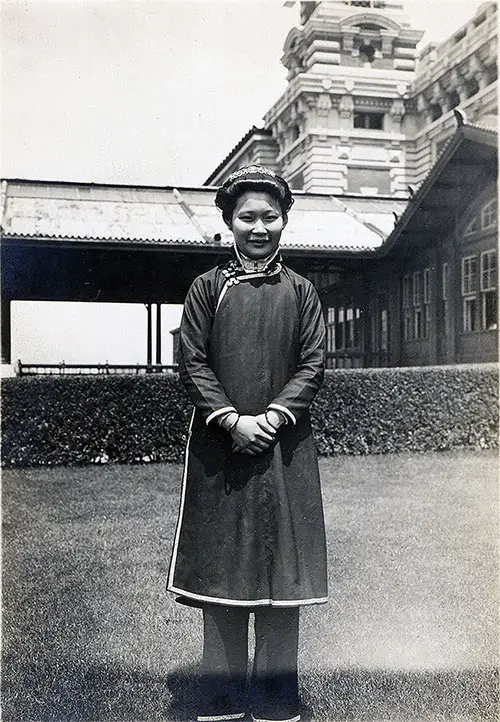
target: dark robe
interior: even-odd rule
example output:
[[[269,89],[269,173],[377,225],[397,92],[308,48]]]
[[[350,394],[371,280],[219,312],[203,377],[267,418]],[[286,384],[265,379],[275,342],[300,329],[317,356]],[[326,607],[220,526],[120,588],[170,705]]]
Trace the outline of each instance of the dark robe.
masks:
[[[269,605],[293,606],[327,601],[325,535],[318,465],[310,426],[309,407],[322,382],[324,373],[324,325],[319,298],[311,283],[276,260],[266,272],[245,274],[236,260],[196,278],[186,298],[180,333],[180,376],[195,406],[189,432],[180,508],[167,588],[189,604],[208,602],[244,606]],[[231,435],[220,427],[218,420],[230,410],[255,416],[273,407],[287,418],[271,448],[255,456],[231,452]]]

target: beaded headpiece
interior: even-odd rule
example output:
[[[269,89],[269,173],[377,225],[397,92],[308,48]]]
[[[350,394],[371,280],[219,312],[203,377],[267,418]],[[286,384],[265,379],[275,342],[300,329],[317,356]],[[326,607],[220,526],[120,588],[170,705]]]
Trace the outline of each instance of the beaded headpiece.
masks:
[[[267,168],[257,165],[249,165],[241,168],[232,173],[218,190],[215,200],[216,206],[222,210],[224,220],[228,223],[231,219],[232,213],[235,207],[237,198],[248,190],[258,190],[267,191],[278,200],[282,212],[285,218],[294,201],[288,183],[273,171]]]

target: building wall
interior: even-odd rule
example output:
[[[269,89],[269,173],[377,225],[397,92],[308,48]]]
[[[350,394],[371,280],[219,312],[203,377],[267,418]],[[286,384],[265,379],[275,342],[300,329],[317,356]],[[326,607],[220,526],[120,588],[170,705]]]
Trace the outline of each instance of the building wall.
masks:
[[[317,287],[322,303],[327,331],[327,368],[351,368],[363,366],[414,366],[497,361],[498,354],[498,313],[497,188],[495,183],[489,183],[454,227],[448,237],[433,237],[427,247],[402,257],[392,257],[376,263],[367,261],[359,265],[358,271],[344,271],[333,275],[317,274],[310,279]]]
[[[392,315],[392,325],[399,324],[400,340],[400,364],[405,366],[496,361],[498,356],[498,306],[497,191],[496,184],[490,184],[466,212],[448,237],[432,239],[431,247],[399,262],[399,277],[396,284],[392,284],[391,295],[399,292],[401,301],[398,313]]]

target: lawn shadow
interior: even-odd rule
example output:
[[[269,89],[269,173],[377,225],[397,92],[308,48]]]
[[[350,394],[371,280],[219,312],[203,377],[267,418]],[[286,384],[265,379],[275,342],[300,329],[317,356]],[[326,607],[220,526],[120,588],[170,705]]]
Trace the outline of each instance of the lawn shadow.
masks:
[[[189,722],[195,719],[198,682],[197,667],[181,667],[163,676],[103,664],[83,665],[79,662],[59,660],[57,664],[38,666],[27,664],[12,670],[12,660],[4,659],[3,722],[58,722],[65,719],[80,722],[143,722],[150,720],[169,722]],[[301,690],[303,701],[303,722],[379,721],[416,722],[458,719],[469,722],[492,722],[497,719],[498,675],[494,670],[475,670],[420,672],[400,672],[354,669],[328,672],[306,673],[301,677]]]
[[[109,664],[92,664],[86,665],[74,660],[59,660],[53,663],[16,665],[14,660],[7,654],[3,661],[3,704],[2,721],[7,722],[60,722],[68,720],[76,722],[109,722],[113,721],[134,722],[153,720],[168,722],[188,722],[196,718],[196,703],[199,683],[197,670],[188,668],[162,676]]]

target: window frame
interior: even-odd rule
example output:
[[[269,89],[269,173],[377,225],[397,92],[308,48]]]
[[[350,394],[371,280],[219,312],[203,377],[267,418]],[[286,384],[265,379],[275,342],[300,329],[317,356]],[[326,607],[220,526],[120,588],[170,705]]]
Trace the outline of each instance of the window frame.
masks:
[[[480,281],[480,292],[485,292],[496,291],[497,285],[496,275],[498,270],[498,266],[497,253],[496,249],[489,249],[489,250],[481,252],[480,257],[479,271]],[[484,267],[486,258],[495,258],[495,264],[486,269]],[[485,273],[492,276],[492,281],[489,285],[485,286],[483,282]]]
[[[471,294],[463,297],[463,333],[474,333],[478,331],[477,324],[477,294]],[[471,324],[468,323],[469,320],[473,320]]]
[[[477,254],[472,254],[461,258],[461,294],[463,297],[477,294],[478,276],[479,267]],[[466,265],[471,264],[475,262],[475,270],[474,274],[470,272],[465,273]],[[469,281],[466,288],[466,279]]]

